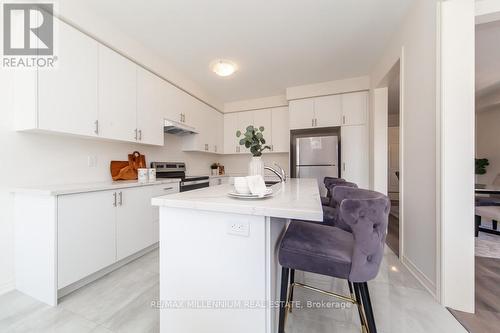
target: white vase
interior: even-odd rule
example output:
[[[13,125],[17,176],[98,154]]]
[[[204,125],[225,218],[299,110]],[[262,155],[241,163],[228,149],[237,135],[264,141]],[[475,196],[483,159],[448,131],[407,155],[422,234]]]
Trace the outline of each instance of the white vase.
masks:
[[[259,175],[264,176],[264,164],[260,155],[259,157],[252,157],[252,158],[249,163],[248,169],[248,173],[250,176]]]

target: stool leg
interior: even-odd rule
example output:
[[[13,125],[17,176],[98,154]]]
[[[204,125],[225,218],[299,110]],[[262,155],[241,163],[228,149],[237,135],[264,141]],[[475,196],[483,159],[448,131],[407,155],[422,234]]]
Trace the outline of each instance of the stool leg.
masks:
[[[479,228],[481,224],[481,216],[475,215],[475,237],[478,237],[479,233]]]
[[[370,298],[369,293],[368,286],[366,282],[359,284],[360,290],[363,306],[364,312],[366,316],[368,328],[368,332],[371,333],[376,333],[377,331],[374,317]]]
[[[280,303],[279,320],[279,324],[278,333],[284,333],[285,331],[285,323],[287,294],[288,288],[289,269],[285,267],[282,267],[281,286]]]
[[[348,283],[349,291],[352,299],[353,297],[354,299],[354,295],[352,283],[349,281],[347,281]]]
[[[493,230],[497,230],[498,221],[496,220],[492,220],[492,224]]]
[[[359,314],[362,331],[362,333],[366,333],[367,332],[367,328],[366,319],[363,310],[363,306],[361,301],[359,284],[358,283],[354,283],[353,289],[354,289],[355,298],[357,303],[356,305],[358,309],[358,314]],[[348,281],[350,286],[351,285],[350,281]]]
[[[294,269],[290,269],[290,291],[289,301],[290,303],[289,310],[290,314],[292,311],[293,298],[294,290],[294,286],[293,286],[295,279],[295,271]]]

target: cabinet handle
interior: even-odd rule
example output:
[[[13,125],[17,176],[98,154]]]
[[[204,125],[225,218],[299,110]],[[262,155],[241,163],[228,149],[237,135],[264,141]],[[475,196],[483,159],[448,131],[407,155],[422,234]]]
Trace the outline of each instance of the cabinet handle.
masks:
[[[236,152],[240,153],[238,152],[240,152],[240,148],[238,145],[236,148]]]
[[[271,147],[271,151],[274,151],[274,146],[273,145],[269,146]]]
[[[214,151],[217,152],[217,145],[214,146]]]
[[[343,170],[344,172],[346,168],[345,167],[345,163],[343,163]]]
[[[312,125],[310,126],[314,127],[314,117],[312,120]]]
[[[122,192],[119,192],[119,205],[122,206],[123,204],[123,196]]]
[[[139,130],[139,140],[142,141],[142,130]]]
[[[134,139],[137,140],[138,138],[138,129],[136,129],[134,130],[135,134]]]
[[[345,124],[346,123],[345,120],[345,116],[343,116],[342,119],[342,123]]]
[[[208,151],[209,149],[208,144],[205,144],[205,151]]]
[[[99,135],[99,122],[97,119],[94,123],[95,125],[95,129],[94,133],[97,135]]]
[[[173,187],[166,187],[168,188],[163,188],[164,191],[168,191],[173,189]]]
[[[117,194],[115,191],[113,194],[114,199],[113,206],[116,207],[117,207]]]
[[[180,122],[183,122],[183,115],[184,114],[180,113]]]

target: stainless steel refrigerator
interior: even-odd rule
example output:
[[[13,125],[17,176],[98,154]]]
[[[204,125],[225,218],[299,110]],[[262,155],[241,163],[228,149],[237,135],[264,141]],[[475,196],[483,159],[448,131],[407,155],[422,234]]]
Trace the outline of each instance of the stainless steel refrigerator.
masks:
[[[338,136],[320,136],[318,137],[304,137],[296,138],[295,165],[296,178],[317,178],[321,195],[326,196],[326,189],[323,184],[323,180],[325,176],[338,177]]]

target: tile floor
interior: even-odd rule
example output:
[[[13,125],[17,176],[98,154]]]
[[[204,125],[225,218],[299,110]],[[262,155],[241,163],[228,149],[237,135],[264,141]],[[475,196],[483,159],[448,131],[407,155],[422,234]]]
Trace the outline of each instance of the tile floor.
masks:
[[[61,299],[60,305],[54,308],[44,305],[17,291],[13,291],[0,296],[0,332],[36,332],[67,333],[92,332],[96,333],[115,332],[159,332],[159,313],[150,306],[151,301],[158,298],[158,251],[156,250],[93,283]],[[390,250],[387,249],[379,276],[369,284],[379,333],[457,333],[466,332],[447,310],[437,303],[406,270]],[[296,309],[289,317],[286,333],[305,333],[360,332],[357,308],[347,305],[344,309]],[[345,282],[316,275],[298,273],[297,278],[320,287],[347,292]],[[304,290],[297,289],[296,300],[332,300],[320,295]]]

